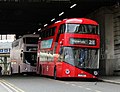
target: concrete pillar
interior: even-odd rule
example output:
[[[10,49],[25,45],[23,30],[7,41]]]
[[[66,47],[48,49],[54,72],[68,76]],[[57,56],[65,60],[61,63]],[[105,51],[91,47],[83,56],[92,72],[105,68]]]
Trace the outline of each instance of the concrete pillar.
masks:
[[[8,74],[7,73],[7,57],[4,57],[4,75]]]
[[[114,63],[114,36],[113,21],[113,11],[111,10],[107,7],[101,7],[101,8],[97,10],[89,15],[88,14],[89,18],[90,18],[97,21],[99,23],[100,31],[100,37],[101,41],[100,46],[101,44],[100,49],[100,75],[113,75],[114,65],[113,61]]]
[[[113,21],[113,14],[112,13],[108,13],[108,15],[106,12],[105,17],[105,46],[106,50],[105,48],[106,63],[106,75],[113,75],[114,67],[114,36]]]
[[[114,44],[115,48],[114,46],[115,50],[114,48],[115,54],[115,59],[116,59],[115,63],[115,67],[114,74],[116,75],[120,75],[120,7],[115,7],[114,10],[114,42],[115,40]]]

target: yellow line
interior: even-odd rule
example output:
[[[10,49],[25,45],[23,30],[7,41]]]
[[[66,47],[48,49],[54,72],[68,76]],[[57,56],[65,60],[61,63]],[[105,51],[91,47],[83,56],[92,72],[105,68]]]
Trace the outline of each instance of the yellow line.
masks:
[[[6,85],[17,92],[26,92],[21,89],[12,84],[7,81],[2,79],[1,81]]]

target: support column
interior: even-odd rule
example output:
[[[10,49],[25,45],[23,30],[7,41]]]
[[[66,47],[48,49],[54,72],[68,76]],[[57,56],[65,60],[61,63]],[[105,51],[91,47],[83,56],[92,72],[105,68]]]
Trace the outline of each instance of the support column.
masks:
[[[4,57],[4,75],[7,75],[7,57]]]
[[[106,75],[113,75],[114,67],[115,64],[113,63],[115,62],[114,59],[114,36],[113,21],[113,14],[111,13],[112,14],[108,13],[109,14],[105,14],[105,49],[106,47],[105,51],[106,61],[106,65],[105,72],[106,70]]]

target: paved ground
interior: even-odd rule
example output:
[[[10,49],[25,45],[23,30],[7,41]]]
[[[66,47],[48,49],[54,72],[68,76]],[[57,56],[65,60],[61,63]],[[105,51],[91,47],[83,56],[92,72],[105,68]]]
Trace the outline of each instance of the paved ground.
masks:
[[[0,78],[0,92],[35,92],[33,91],[38,92],[66,92],[66,90],[70,92],[81,92],[79,91],[84,92],[120,92],[120,86],[119,88],[120,82],[120,76],[100,76],[99,79],[103,81],[97,81],[99,82],[93,81],[86,81],[82,80],[78,81],[72,80],[73,81],[69,80],[55,80],[52,78],[47,77],[31,76],[3,76],[1,77]]]
[[[102,80],[106,82],[97,81],[99,82],[93,81],[87,81],[81,80],[77,81],[73,80],[55,80],[52,78],[47,77],[33,76],[2,76],[4,77],[0,77],[0,92],[42,92],[40,91],[45,92],[68,92],[66,91],[73,92],[120,92],[120,88],[118,84],[119,84],[120,78],[120,76],[103,76],[99,78]],[[110,83],[105,83],[108,82]],[[118,83],[115,83],[116,82]]]
[[[99,79],[105,82],[111,83],[118,84],[120,85],[120,76],[100,76]]]

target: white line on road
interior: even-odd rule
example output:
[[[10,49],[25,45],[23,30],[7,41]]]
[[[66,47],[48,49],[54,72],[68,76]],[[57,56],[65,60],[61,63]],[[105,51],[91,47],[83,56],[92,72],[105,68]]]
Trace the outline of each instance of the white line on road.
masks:
[[[88,90],[92,90],[90,88],[86,88]]]
[[[11,88],[17,92],[26,92],[12,84],[5,80],[2,80],[2,82],[3,82],[7,85],[11,87]]]
[[[78,86],[78,87],[83,88],[82,86]]]
[[[0,80],[0,85],[1,85],[9,92],[14,92],[12,90],[2,83],[1,82]]]
[[[17,90],[16,89],[5,82],[1,80],[1,82],[5,85],[7,86],[5,87],[8,87],[15,91],[16,92],[20,92]],[[12,90],[12,92],[13,92],[13,91]]]
[[[65,84],[70,84],[67,82],[65,82]]]
[[[83,88],[90,91],[98,92],[102,92],[103,91],[95,90],[90,89],[92,88],[87,88],[82,86],[78,86],[74,84],[62,81],[56,81],[62,83],[69,85],[75,86],[81,88]]]
[[[75,84],[71,84],[73,86],[77,86]]]
[[[96,92],[100,92],[102,91],[96,90],[94,91]]]

